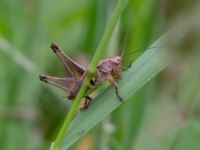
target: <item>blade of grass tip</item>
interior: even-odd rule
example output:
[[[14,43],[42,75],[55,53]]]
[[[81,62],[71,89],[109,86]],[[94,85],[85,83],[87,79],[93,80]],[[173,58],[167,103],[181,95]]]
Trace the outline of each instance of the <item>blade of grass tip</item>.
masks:
[[[113,31],[116,25],[118,20],[124,9],[128,1],[129,0],[119,0],[116,6],[112,17],[110,22],[107,26],[102,38],[98,46],[95,54],[92,60],[90,66],[89,64],[88,70],[86,74],[85,78],[77,95],[63,124],[56,138],[55,142],[52,143],[51,148],[52,149],[58,149],[62,142],[64,137],[67,132],[69,126],[77,110],[77,109],[82,97],[83,97],[84,93],[87,88],[87,86],[92,78],[93,74],[95,73],[96,67],[99,61],[102,57],[103,53],[105,50]]]
[[[31,60],[29,59],[22,53],[18,50],[13,47],[9,42],[4,39],[5,38],[0,37],[0,50],[1,50],[9,56],[20,66],[28,72],[31,73],[36,72],[37,68],[36,70],[36,67],[33,62],[29,61]]]

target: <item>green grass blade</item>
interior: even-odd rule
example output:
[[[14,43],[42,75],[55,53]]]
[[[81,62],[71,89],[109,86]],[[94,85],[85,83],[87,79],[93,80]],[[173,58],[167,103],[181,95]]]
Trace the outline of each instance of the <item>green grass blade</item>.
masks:
[[[119,81],[119,88],[121,96],[126,100],[136,92],[140,88],[152,78],[156,75],[162,70],[172,61],[172,57],[167,53],[167,49],[163,47],[164,48],[155,48],[147,51],[137,60],[135,62],[129,70],[123,74],[122,80]],[[80,112],[72,122],[68,131],[60,148],[63,149],[67,149],[75,142],[85,133],[93,127],[107,116],[114,110],[122,104],[116,97],[114,89],[110,87],[107,89],[96,98],[87,110]],[[162,45],[165,39],[166,34],[151,46],[154,47],[158,47],[158,45]]]
[[[28,57],[27,57],[21,52],[12,46],[7,40],[2,37],[0,37],[0,53],[2,52],[6,54],[10,57],[11,57],[13,61],[28,72],[32,73],[37,70],[37,69],[33,62],[30,61]]]

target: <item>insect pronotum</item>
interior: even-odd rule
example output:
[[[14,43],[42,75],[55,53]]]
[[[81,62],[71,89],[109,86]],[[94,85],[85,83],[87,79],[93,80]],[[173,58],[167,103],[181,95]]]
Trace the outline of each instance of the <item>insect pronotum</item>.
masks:
[[[73,60],[63,51],[54,43],[51,43],[51,48],[53,51],[62,62],[64,65],[66,69],[68,69],[72,76],[73,77],[57,77],[40,74],[39,77],[41,81],[54,85],[64,90],[67,94],[67,98],[71,100],[73,100],[77,94],[79,90],[85,76],[86,70],[87,69],[77,63]],[[121,58],[120,56],[113,56],[115,57],[110,57],[103,59],[99,62],[97,66],[96,71],[88,87],[88,89],[102,83],[103,82],[107,81],[114,87],[116,95],[120,101],[124,101],[123,100],[119,93],[118,86],[116,82],[118,80],[121,78],[122,69]],[[79,108],[81,109],[87,109],[92,99],[89,95],[85,95],[85,98],[84,105]]]

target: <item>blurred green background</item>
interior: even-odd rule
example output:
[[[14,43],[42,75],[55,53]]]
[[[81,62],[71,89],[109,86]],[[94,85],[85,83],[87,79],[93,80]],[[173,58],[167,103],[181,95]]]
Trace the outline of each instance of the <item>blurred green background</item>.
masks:
[[[63,76],[67,74],[62,65],[49,48],[50,43],[54,41],[67,52],[70,56],[86,66],[92,58],[98,43],[111,16],[117,0],[81,0],[77,1],[65,0],[0,0],[0,150],[38,150],[49,149],[51,143],[54,139],[69,109],[71,102],[61,97],[66,94],[55,88],[41,83],[38,78],[39,73],[45,73],[56,76]],[[197,0],[130,0],[116,28],[108,46],[105,56],[120,54],[123,49],[132,50],[143,49],[147,47],[157,39],[171,27],[180,28],[184,28],[184,34],[183,41],[175,41],[180,50],[177,60],[160,74],[146,85],[124,105],[110,115],[72,146],[71,149],[76,150],[189,150],[200,150],[200,54],[199,50],[200,5]],[[130,55],[125,57],[127,64],[138,57],[138,53],[135,55]]]

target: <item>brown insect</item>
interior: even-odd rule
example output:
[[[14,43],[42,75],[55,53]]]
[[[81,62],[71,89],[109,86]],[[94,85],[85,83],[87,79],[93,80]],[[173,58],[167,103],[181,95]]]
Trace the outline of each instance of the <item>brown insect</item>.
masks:
[[[65,68],[69,70],[72,76],[73,77],[56,77],[40,74],[39,77],[41,81],[54,85],[64,90],[67,94],[67,98],[71,100],[73,100],[77,94],[79,90],[85,76],[87,70],[73,60],[66,54],[54,43],[51,43],[51,48],[53,51],[62,62],[64,64]],[[90,82],[90,86],[89,84],[88,89],[86,92],[85,99],[83,106],[80,107],[80,109],[84,109],[88,108],[89,105],[92,99],[92,98],[88,96],[90,93],[90,89],[103,82],[107,81],[114,87],[116,95],[119,99],[120,101],[124,101],[123,100],[119,94],[118,86],[117,85],[116,81],[120,79],[121,77],[122,68],[121,63],[121,57],[119,56],[115,56],[113,57],[109,57],[100,61],[96,69],[94,76]]]

